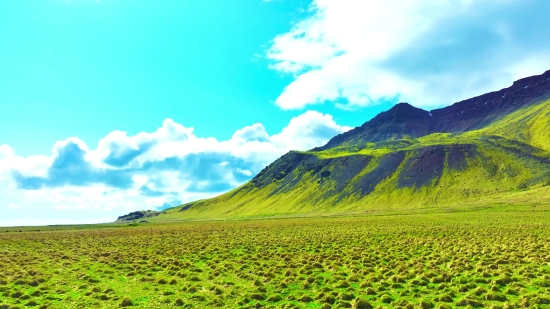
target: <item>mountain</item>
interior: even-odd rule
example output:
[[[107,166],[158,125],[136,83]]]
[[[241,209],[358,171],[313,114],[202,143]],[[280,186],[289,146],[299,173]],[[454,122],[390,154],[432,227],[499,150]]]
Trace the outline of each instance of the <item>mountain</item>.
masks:
[[[550,203],[550,70],[541,75],[518,80],[511,87],[459,102],[445,108],[427,111],[402,103],[378,115],[361,126],[333,138],[324,146],[303,152],[291,151],[268,166],[249,182],[236,189],[215,198],[190,203],[167,210],[165,214],[154,217],[163,219],[273,216],[280,215],[341,213],[388,210],[431,208],[436,209],[516,203]]]
[[[433,110],[429,112],[414,107],[406,103],[398,104],[388,111],[381,113],[361,126],[339,135],[330,140],[326,145],[315,150],[327,149],[344,145],[358,145],[367,142],[378,142],[409,137],[415,138],[434,133],[460,133],[482,128],[519,109],[550,98],[550,70],[541,75],[525,78],[517,81],[510,87],[459,102],[447,107]]]

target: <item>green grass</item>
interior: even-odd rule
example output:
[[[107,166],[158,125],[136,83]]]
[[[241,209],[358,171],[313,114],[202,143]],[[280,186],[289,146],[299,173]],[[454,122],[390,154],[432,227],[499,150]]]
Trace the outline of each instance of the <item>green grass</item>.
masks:
[[[104,228],[48,231],[2,232],[0,239],[0,308],[117,308],[124,304],[139,308],[296,308],[430,308],[484,307],[489,308],[548,308],[550,297],[550,244],[550,204],[543,206],[502,205],[497,208],[446,209],[442,212],[411,213],[379,212],[367,216],[190,222],[174,224],[140,224],[136,227]],[[528,197],[517,196],[515,203]]]

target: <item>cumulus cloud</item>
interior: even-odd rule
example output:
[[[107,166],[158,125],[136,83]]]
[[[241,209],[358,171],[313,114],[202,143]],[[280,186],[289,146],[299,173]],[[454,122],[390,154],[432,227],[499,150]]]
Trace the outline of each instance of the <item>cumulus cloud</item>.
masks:
[[[281,72],[293,74],[295,79],[287,86],[276,100],[276,104],[284,109],[301,109],[308,105],[330,102],[341,108],[355,108],[375,104],[381,100],[400,100],[427,107],[445,105],[480,94],[509,86],[515,79],[541,73],[550,68],[550,36],[545,29],[550,28],[550,20],[546,16],[550,9],[550,2],[539,0],[433,0],[389,0],[385,1],[371,0],[360,1],[350,0],[335,1],[327,0],[314,0],[310,8],[310,16],[294,25],[290,31],[275,37],[266,55],[273,61],[270,67]]]
[[[52,158],[52,162],[47,171],[45,176],[35,176],[37,175],[26,176],[17,169],[13,170],[13,177],[20,188],[34,190],[39,189],[45,186],[54,187],[69,185],[81,186],[93,183],[104,183],[110,186],[122,188],[127,188],[131,186],[132,182],[130,175],[124,170],[112,170],[95,167],[92,162],[87,159],[89,151],[88,146],[83,142],[76,138],[69,138],[54,145]]]
[[[272,137],[272,141],[280,148],[285,149],[285,152],[291,149],[309,149],[325,144],[328,140],[341,132],[347,131],[351,129],[351,127],[341,126],[335,122],[331,115],[327,114],[323,114],[313,111],[308,111],[303,114],[290,120],[289,125],[282,129],[280,133],[276,134]]]
[[[102,213],[97,215],[98,220],[108,215],[112,216],[139,209],[163,209],[194,200],[210,197],[237,187],[250,179],[268,164],[290,150],[305,150],[324,144],[332,137],[350,129],[335,122],[331,116],[312,111],[308,111],[294,118],[277,134],[269,135],[262,124],[255,124],[236,131],[230,139],[221,141],[214,138],[196,136],[192,130],[167,118],[155,132],[144,132],[131,136],[121,131],[113,131],[99,141],[94,149],[75,136],[54,144],[50,155],[22,157],[7,145],[0,145],[0,202],[12,209],[43,214],[45,209],[52,211],[93,211]]]

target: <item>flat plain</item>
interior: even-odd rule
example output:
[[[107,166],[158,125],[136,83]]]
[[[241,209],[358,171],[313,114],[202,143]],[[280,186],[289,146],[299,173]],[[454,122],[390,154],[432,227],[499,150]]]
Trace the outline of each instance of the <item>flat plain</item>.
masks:
[[[83,227],[0,228],[0,308],[115,308],[119,307],[154,308],[470,308],[550,308],[550,206],[518,206],[470,210],[406,214],[376,214],[357,216],[165,223],[146,223]]]

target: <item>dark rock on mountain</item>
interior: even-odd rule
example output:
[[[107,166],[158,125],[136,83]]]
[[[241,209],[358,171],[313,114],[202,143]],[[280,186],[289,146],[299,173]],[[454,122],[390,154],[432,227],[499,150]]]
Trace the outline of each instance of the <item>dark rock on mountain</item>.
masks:
[[[448,167],[450,170],[461,171],[467,169],[467,159],[475,158],[477,154],[474,145],[464,144],[466,145],[456,145],[450,148],[450,150],[447,156]]]
[[[272,195],[281,192],[285,192],[293,188],[295,184],[301,181],[304,175],[311,174],[320,181],[330,178],[336,183],[334,190],[339,191],[352,179],[356,176],[367,166],[371,159],[369,156],[354,155],[336,158],[321,159],[314,155],[294,152],[289,152],[274,163],[270,165],[260,172],[251,182],[256,188],[263,188],[273,183],[277,183],[277,188],[271,193]]]
[[[438,145],[423,148],[412,156],[405,164],[399,178],[398,185],[399,188],[408,187],[412,187],[419,188],[430,184],[434,180],[438,180],[442,174],[446,157],[446,154],[444,146]]]
[[[359,179],[357,183],[357,190],[360,191],[362,196],[367,195],[374,191],[377,185],[381,182],[394,174],[405,159],[406,154],[403,150],[385,155],[380,159],[380,163],[371,171]]]

